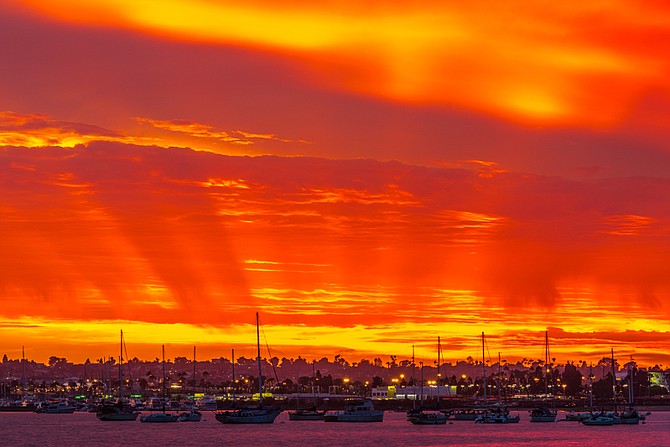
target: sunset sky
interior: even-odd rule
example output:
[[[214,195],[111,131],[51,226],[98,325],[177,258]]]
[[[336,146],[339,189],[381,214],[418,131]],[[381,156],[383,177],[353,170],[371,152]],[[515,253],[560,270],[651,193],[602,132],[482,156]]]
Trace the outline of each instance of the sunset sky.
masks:
[[[165,343],[171,356],[190,356],[194,344],[202,358],[255,355],[254,313],[260,312],[264,336],[274,356],[318,358],[340,354],[350,361],[392,355],[433,359],[439,335],[447,362],[481,356],[480,334],[486,332],[490,351],[509,360],[544,357],[544,330],[549,330],[551,351],[558,361],[599,359],[614,351],[643,365],[670,364],[670,46],[670,4],[656,0],[553,2],[523,0],[466,2],[373,0],[365,2],[178,0],[0,0],[0,354],[42,361],[54,354],[76,362],[117,354],[119,329],[124,329],[130,357],[153,359]]]

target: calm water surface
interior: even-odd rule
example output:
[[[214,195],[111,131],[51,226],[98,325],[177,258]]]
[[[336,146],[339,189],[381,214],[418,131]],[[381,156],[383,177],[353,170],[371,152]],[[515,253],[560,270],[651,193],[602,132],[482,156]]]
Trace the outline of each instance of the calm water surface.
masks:
[[[594,447],[615,445],[622,446],[670,447],[670,412],[654,412],[644,424],[633,426],[587,427],[575,422],[530,423],[526,412],[520,412],[522,419],[519,424],[499,425],[481,425],[466,421],[453,421],[445,426],[416,426],[406,422],[404,413],[387,412],[383,423],[327,423],[319,421],[289,421],[286,412],[282,413],[272,425],[225,425],[216,421],[213,413],[204,412],[205,420],[197,423],[147,424],[136,422],[101,422],[91,413],[62,414],[0,413],[0,446],[69,446],[138,446],[143,447],[164,446],[185,447],[221,446],[232,445],[236,447],[257,446],[324,447],[335,446],[358,447],[368,446],[399,447],[461,446],[466,447],[484,446],[491,447],[513,446],[552,447]]]

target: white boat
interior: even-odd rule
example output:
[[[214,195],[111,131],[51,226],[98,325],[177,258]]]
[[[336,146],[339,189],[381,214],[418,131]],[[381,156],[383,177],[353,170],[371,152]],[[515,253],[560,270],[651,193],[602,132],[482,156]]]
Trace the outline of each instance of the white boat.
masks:
[[[227,424],[271,424],[281,412],[281,408],[250,408],[246,409],[238,409],[222,411],[217,412],[215,417],[217,421]]]
[[[202,418],[202,414],[199,411],[195,410],[190,410],[192,411],[183,412],[178,415],[178,421],[181,422],[200,422]]]
[[[316,397],[314,384],[314,380],[316,376],[315,371],[315,363],[313,360],[312,365],[312,385],[313,401],[314,405],[310,408],[300,408],[300,397],[299,392],[296,399],[298,407],[296,410],[288,413],[290,421],[314,421],[323,420],[327,410],[318,410],[316,406]]]
[[[298,409],[289,413],[289,420],[296,421],[306,421],[324,420],[326,414],[326,410],[319,410],[315,407],[305,409]]]
[[[477,417],[487,412],[486,408],[462,408],[460,409],[454,410],[449,413],[453,418],[455,420],[462,420],[473,421],[477,419]]]
[[[259,317],[257,312],[256,315],[257,354],[259,394],[259,406],[256,408],[234,409],[232,410],[218,411],[215,416],[216,420],[222,423],[229,424],[269,424],[273,423],[277,416],[281,413],[282,409],[277,407],[263,407],[263,379],[261,366],[260,345],[260,340]]]
[[[413,410],[407,411],[407,420],[413,424],[418,425],[442,425],[446,424],[448,417],[445,413],[437,410],[430,410],[422,409],[418,411]]]
[[[530,411],[530,422],[555,422],[557,414],[557,411],[548,407],[549,406],[542,404]],[[545,396],[549,396],[548,385],[550,377],[549,374],[551,367],[549,363],[549,354],[548,331],[545,331],[545,361],[544,365],[545,371]]]
[[[557,411],[549,408],[543,405],[538,405],[537,407],[529,411],[530,415],[530,422],[555,422],[557,413]]]
[[[120,334],[120,344],[119,367],[119,394],[116,402],[103,402],[98,408],[96,412],[96,417],[102,421],[135,421],[140,413],[136,409],[123,399],[123,371],[122,367],[123,363],[123,350],[124,346],[123,333],[121,329]]]
[[[498,424],[517,423],[521,420],[519,415],[511,415],[506,405],[499,404],[495,404],[490,407],[485,413],[479,416],[475,419],[475,423],[494,424]]]
[[[344,410],[327,412],[324,418],[324,421],[329,422],[383,422],[384,412],[383,410],[375,410],[371,400],[359,400],[353,402],[346,406]]]
[[[165,388],[166,379],[165,370],[165,364],[164,345],[162,345],[162,390],[163,397],[162,401],[163,405],[162,412],[157,413],[153,413],[146,415],[142,415],[140,418],[140,422],[147,423],[159,423],[178,422],[178,416],[174,414],[166,412],[167,398],[165,397],[166,393]]]
[[[580,422],[582,420],[591,417],[591,413],[585,412],[579,413],[572,411],[565,414],[565,420],[568,421]]]
[[[153,413],[146,415],[142,415],[139,420],[144,423],[159,423],[174,422],[178,422],[178,416],[173,414],[167,413]]]
[[[439,395],[440,386],[439,379],[441,376],[439,368],[441,363],[441,343],[440,338],[438,335],[437,344],[437,375],[438,379],[437,384],[437,407],[432,409],[428,408],[414,408],[408,411],[407,412],[407,420],[415,425],[442,425],[446,424],[448,418],[447,414],[439,410],[440,400],[440,393]],[[424,374],[422,363],[421,368],[421,394],[423,395]]]
[[[52,414],[67,414],[74,413],[77,407],[70,405],[66,402],[60,401],[62,402],[58,402],[50,403],[44,406],[40,407],[36,410],[37,413]]]
[[[593,413],[590,417],[583,419],[580,421],[583,425],[590,426],[607,426],[614,425],[614,418],[607,415],[603,413]]]

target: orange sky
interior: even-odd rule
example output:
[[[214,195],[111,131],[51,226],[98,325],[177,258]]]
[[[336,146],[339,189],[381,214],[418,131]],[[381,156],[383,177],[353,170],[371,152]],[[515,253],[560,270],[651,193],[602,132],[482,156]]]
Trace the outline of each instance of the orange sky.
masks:
[[[25,344],[28,357],[43,360],[54,354],[77,361],[114,354],[119,328],[125,331],[131,356],[154,358],[155,344],[169,344],[174,355],[187,355],[195,343],[203,357],[227,356],[231,346],[242,355],[253,356],[253,314],[259,310],[268,341],[277,357],[409,355],[414,344],[420,357],[432,358],[437,336],[442,336],[447,361],[478,356],[478,335],[486,331],[492,348],[509,358],[543,355],[543,331],[549,329],[553,351],[560,360],[595,359],[614,349],[645,364],[664,363],[670,346],[670,253],[670,206],[669,87],[667,6],[661,2],[600,2],[578,5],[518,1],[454,6],[439,2],[334,2],[329,4],[264,2],[107,0],[92,3],[79,0],[0,2],[6,12],[0,20],[1,57],[8,65],[0,74],[0,203],[0,330],[2,351],[15,358]]]

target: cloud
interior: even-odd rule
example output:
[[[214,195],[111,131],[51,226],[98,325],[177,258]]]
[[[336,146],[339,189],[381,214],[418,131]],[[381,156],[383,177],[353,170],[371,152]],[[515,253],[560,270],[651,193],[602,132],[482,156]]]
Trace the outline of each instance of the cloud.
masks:
[[[151,126],[155,128],[172,132],[185,134],[196,139],[193,145],[198,145],[203,140],[212,140],[215,142],[220,142],[243,145],[249,145],[261,140],[271,140],[286,143],[307,143],[301,140],[293,141],[288,139],[280,138],[273,134],[266,134],[246,132],[238,130],[232,131],[226,131],[218,130],[211,126],[187,120],[158,120],[142,117],[134,118],[138,123]]]
[[[350,2],[317,6],[300,2],[279,7],[271,2],[256,2],[243,5],[223,2],[169,0],[158,12],[151,1],[100,1],[93,4],[71,0],[54,5],[43,0],[31,0],[31,6],[39,12],[70,22],[123,27],[189,41],[258,47],[267,51],[282,51],[292,57],[306,59],[312,73],[319,73],[319,81],[336,88],[412,103],[454,105],[517,119],[549,123],[585,123],[598,126],[609,125],[626,117],[628,104],[650,89],[661,85],[667,93],[668,58],[658,57],[668,51],[658,44],[667,33],[667,26],[656,19],[667,14],[667,6],[649,2],[643,10],[625,0],[605,5],[557,5],[519,0],[502,5],[494,2],[475,5],[434,2],[421,2],[401,7],[387,2],[377,2],[373,8],[364,8]]]
[[[94,125],[54,120],[44,114],[21,114],[9,111],[0,112],[0,146],[12,146],[41,147],[50,146],[71,147],[97,140],[108,141],[127,141],[132,140],[116,132]]]

